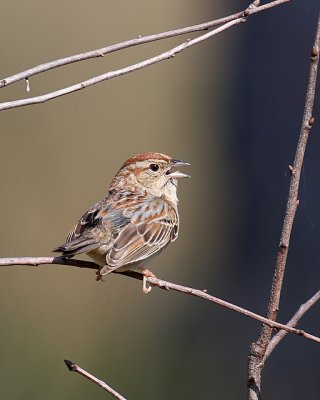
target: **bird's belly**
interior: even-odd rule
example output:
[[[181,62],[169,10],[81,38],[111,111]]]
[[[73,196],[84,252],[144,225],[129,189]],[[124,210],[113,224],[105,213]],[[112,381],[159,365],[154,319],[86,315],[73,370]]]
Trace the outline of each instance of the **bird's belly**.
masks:
[[[96,263],[100,266],[102,266],[106,265],[106,256],[110,249],[110,246],[106,245],[103,245],[87,253],[89,257],[93,259],[95,263]]]
[[[138,260],[134,262],[122,265],[115,268],[112,266],[109,268],[114,268],[119,272],[130,271],[134,271],[138,270],[142,267],[147,267],[153,259],[159,255],[165,250],[169,243],[167,245],[160,249],[155,253],[147,258]],[[86,254],[91,258],[92,258],[95,263],[102,267],[107,265],[106,260],[106,256],[109,252],[112,247],[107,245],[103,245],[91,251]]]

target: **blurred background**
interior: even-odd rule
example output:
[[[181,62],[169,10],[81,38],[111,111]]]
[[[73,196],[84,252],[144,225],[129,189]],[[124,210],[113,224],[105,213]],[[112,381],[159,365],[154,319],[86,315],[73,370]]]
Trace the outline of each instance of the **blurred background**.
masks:
[[[87,208],[105,195],[110,181],[125,159],[140,151],[159,151],[190,162],[192,179],[179,184],[181,226],[179,240],[154,262],[151,269],[161,278],[201,289],[261,314],[266,311],[289,185],[288,164],[292,164],[301,122],[309,67],[309,59],[319,8],[318,0],[292,2],[251,17],[248,21],[180,54],[176,58],[44,104],[1,112],[1,141],[0,256],[50,256],[52,248],[64,242],[67,232]],[[5,399],[106,399],[109,395],[80,377],[67,371],[62,359],[69,358],[107,382],[129,399],[237,399],[246,397],[247,359],[250,343],[256,339],[261,327],[257,322],[195,298],[155,289],[146,297],[142,292],[140,282],[121,276],[109,276],[103,283],[95,281],[94,271],[54,265],[37,267],[2,267],[0,284],[0,398]],[[120,2],[112,1],[40,1],[16,2],[4,0],[1,4],[1,79],[44,62],[145,35],[212,20],[247,8],[246,1],[204,1],[177,0]],[[307,150],[300,192],[300,204],[294,226],[278,320],[284,322],[319,288],[320,200],[320,172],[319,103],[317,99],[314,111],[316,120]],[[319,394],[320,346],[292,335],[282,342],[267,362],[263,377],[264,398],[314,399]],[[30,79],[31,93],[27,94],[24,81],[2,89],[0,100],[5,101],[46,93],[153,56],[182,42],[186,36],[133,48],[93,60],[64,67]],[[319,310],[317,305],[302,320],[300,326],[316,335],[320,335]]]

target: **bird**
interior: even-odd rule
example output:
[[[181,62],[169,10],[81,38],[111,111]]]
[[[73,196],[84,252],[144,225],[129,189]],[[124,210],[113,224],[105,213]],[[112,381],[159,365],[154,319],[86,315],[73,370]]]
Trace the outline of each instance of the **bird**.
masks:
[[[97,280],[112,272],[118,272],[133,271],[142,274],[143,288],[144,293],[150,293],[151,286],[147,287],[147,278],[156,276],[146,268],[151,260],[165,249],[169,244],[177,239],[179,230],[179,222],[177,188],[178,180],[185,178],[190,178],[190,176],[177,170],[180,166],[189,166],[189,163],[157,152],[143,152],[129,158],[122,166],[116,174],[111,183],[107,196],[92,206],[79,220],[69,233],[64,244],[56,247],[53,251],[62,253],[62,257],[70,258],[78,254],[86,253],[99,267]]]

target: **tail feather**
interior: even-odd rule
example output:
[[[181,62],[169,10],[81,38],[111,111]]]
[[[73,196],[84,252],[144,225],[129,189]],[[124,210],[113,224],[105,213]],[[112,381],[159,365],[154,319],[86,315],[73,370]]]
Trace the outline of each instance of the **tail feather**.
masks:
[[[78,254],[86,253],[90,251],[95,249],[101,245],[91,238],[89,239],[79,239],[68,242],[53,249],[53,252],[59,252],[63,254],[61,255],[68,257],[72,257]]]

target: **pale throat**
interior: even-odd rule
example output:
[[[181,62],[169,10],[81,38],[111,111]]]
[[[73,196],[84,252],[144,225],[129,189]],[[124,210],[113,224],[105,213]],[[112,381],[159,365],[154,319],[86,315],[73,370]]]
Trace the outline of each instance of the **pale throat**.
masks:
[[[176,180],[172,181],[172,179],[170,179],[164,186],[163,188],[162,197],[166,198],[165,199],[176,207],[177,207],[178,202],[177,193],[177,182]]]
[[[148,180],[142,183],[140,179],[138,180],[135,174],[127,170],[126,173],[118,174],[114,179],[111,186],[117,186],[118,190],[121,188],[124,188],[131,192],[138,192],[142,190],[147,190],[148,194],[156,197],[160,197],[164,199],[170,203],[176,208],[178,204],[177,191],[177,179],[169,179],[165,176],[159,177],[159,179],[153,182]]]
[[[147,190],[150,195],[161,198],[172,204],[173,207],[176,208],[178,204],[177,191],[177,180],[175,179],[169,179],[165,176],[161,176],[157,181],[152,184],[148,185]]]

